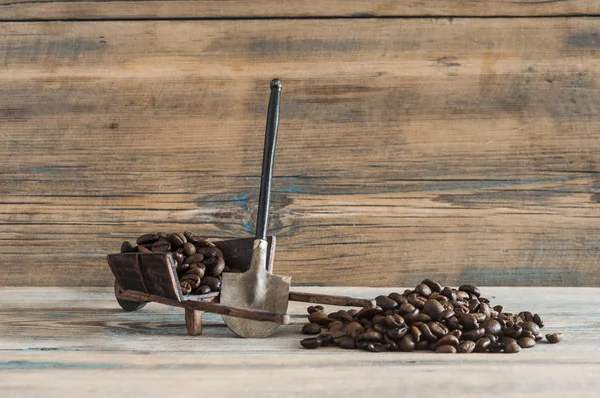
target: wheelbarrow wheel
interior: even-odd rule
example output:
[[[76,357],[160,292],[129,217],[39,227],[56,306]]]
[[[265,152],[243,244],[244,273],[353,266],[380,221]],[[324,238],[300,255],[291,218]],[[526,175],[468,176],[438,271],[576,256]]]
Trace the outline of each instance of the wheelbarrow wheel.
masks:
[[[118,303],[122,309],[126,311],[131,312],[141,309],[146,306],[147,302],[142,302],[126,300],[119,298],[118,295],[122,290],[119,284],[115,281],[114,287],[115,291],[115,296]]]

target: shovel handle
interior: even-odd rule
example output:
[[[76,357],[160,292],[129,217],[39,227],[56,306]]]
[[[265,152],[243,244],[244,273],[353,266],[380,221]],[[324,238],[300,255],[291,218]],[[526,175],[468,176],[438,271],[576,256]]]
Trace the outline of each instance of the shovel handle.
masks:
[[[264,145],[263,158],[260,191],[258,205],[256,233],[254,238],[265,240],[267,231],[272,177],[277,135],[278,130],[280,103],[282,85],[280,79],[273,79],[270,85],[271,91],[268,110]]]

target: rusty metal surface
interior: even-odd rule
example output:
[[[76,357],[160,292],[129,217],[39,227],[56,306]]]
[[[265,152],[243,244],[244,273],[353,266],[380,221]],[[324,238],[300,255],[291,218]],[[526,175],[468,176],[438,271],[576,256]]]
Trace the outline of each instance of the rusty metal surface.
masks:
[[[125,253],[121,254],[111,254],[106,258],[116,280],[124,290],[131,290],[163,297],[177,301],[181,301],[182,294],[176,272],[176,264],[172,257],[169,253]]]
[[[255,239],[250,269],[244,273],[224,273],[223,277],[220,300],[223,304],[251,309],[283,314],[287,313],[291,277],[274,275],[266,270],[266,261],[268,249],[268,244],[265,240]],[[251,338],[264,338],[272,335],[278,327],[278,324],[271,322],[261,322],[227,316],[223,316],[224,321],[231,330],[240,337]]]
[[[245,272],[249,269],[251,262],[254,238],[240,238],[213,242],[217,248],[221,250],[225,259],[226,265],[232,268]],[[273,265],[274,254],[276,243],[276,236],[268,236],[267,239],[269,246],[267,253],[267,270],[272,271]]]

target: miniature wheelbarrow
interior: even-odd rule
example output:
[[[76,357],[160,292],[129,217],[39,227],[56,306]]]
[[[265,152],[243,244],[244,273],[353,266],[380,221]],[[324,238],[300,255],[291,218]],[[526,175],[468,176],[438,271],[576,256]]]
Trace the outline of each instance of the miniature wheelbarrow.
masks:
[[[275,246],[275,237],[266,235],[272,172],[278,123],[281,82],[276,79],[271,82],[271,96],[269,107],[259,202],[256,237],[220,241],[213,244],[222,252],[226,264],[240,273],[238,278],[232,274],[223,274],[223,285],[227,290],[199,295],[183,295],[176,270],[176,263],[170,253],[126,253],[109,255],[107,260],[115,280],[115,295],[121,307],[127,311],[136,311],[150,301],[185,308],[186,329],[190,335],[200,335],[202,331],[202,312],[221,314],[229,328],[241,337],[269,337],[281,324],[288,324],[290,320],[287,310],[287,302],[295,301],[343,306],[375,307],[375,300],[357,299],[349,297],[289,292],[290,278],[272,275]],[[234,305],[219,303],[220,296]]]
[[[289,314],[281,314],[219,304],[219,292],[212,292],[201,295],[183,295],[176,270],[176,263],[170,253],[125,253],[109,255],[107,259],[115,280],[114,288],[117,301],[124,311],[135,311],[142,308],[149,302],[155,302],[185,309],[185,322],[188,335],[202,335],[202,313],[206,312],[256,321],[270,322],[280,325],[290,324]],[[242,238],[212,242],[223,252],[226,264],[233,269],[238,269],[243,272],[247,270],[251,260],[254,238]],[[341,306],[375,307],[375,300],[297,292],[289,292],[289,301]],[[274,236],[268,236],[269,247],[267,261],[268,269],[272,271],[276,240]]]

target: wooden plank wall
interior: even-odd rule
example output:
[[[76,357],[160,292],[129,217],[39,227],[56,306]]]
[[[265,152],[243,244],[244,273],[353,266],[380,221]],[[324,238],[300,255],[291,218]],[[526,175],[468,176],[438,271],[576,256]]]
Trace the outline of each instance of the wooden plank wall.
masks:
[[[431,276],[446,284],[600,286],[600,126],[599,109],[600,3],[594,0],[536,2],[524,1],[321,1],[317,3],[280,1],[129,1],[113,2],[0,0],[0,261],[0,285],[77,286],[106,286],[112,283],[104,255],[117,251],[121,242],[147,231],[190,231],[217,238],[251,236],[254,225],[269,80],[277,75],[285,82],[274,184],[271,231],[279,237],[275,271],[300,284],[403,286]]]

